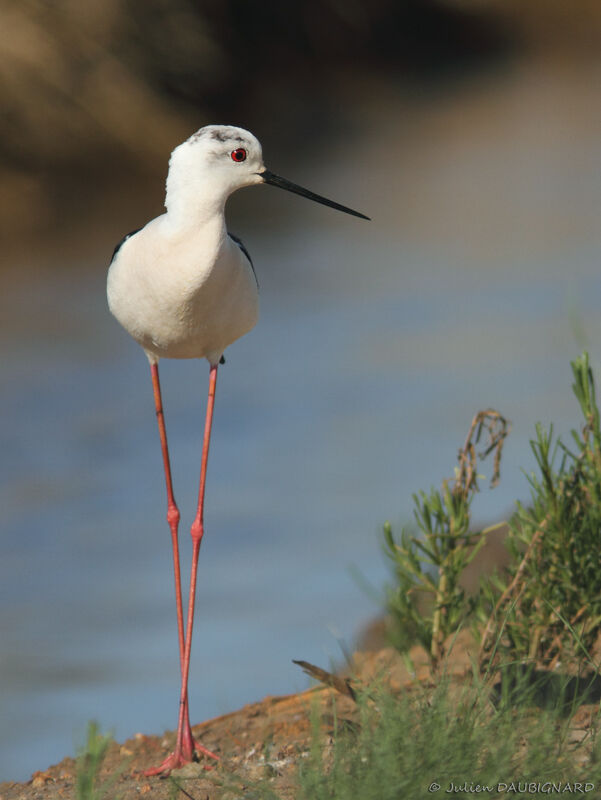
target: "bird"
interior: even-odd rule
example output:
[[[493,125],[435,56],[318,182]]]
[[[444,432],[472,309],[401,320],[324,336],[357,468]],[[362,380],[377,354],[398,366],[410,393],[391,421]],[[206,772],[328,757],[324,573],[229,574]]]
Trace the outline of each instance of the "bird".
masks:
[[[226,125],[208,125],[200,128],[171,152],[166,183],[165,212],[122,239],[113,252],[107,279],[107,296],[110,312],[141,347],[149,360],[167,496],[167,520],[171,535],[180,663],[180,697],[175,749],[157,766],[144,773],[163,776],[195,759],[198,752],[217,762],[219,757],[195,740],[191,730],[188,703],[188,685],[199,553],[204,531],[204,506],[206,479],[218,368],[224,361],[224,350],[254,327],[258,320],[259,294],[255,270],[245,246],[226,228],[225,207],[228,197],[239,188],[267,184],[286,190],[350,215],[370,219],[363,214],[310,191],[269,171],[264,165],[261,144],[253,134],[243,128]],[[161,358],[186,359],[206,359],[209,365],[209,384],[196,512],[191,528],[192,556],[186,621],[184,625],[178,533],[180,512],[175,500],[159,375],[159,362]]]

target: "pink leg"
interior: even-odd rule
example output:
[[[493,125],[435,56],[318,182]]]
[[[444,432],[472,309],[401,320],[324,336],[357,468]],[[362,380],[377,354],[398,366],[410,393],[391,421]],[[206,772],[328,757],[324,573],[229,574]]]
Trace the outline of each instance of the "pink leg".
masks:
[[[163,450],[168,497],[169,509],[174,508],[177,513],[177,520],[174,525],[170,522],[174,543],[174,559],[176,578],[176,593],[178,600],[178,628],[180,636],[180,652],[182,680],[180,698],[180,707],[175,751],[159,766],[146,771],[144,775],[168,774],[171,770],[179,767],[193,759],[195,749],[218,761],[219,757],[194,740],[191,733],[188,715],[188,681],[193,625],[199,550],[203,535],[203,518],[206,477],[217,376],[217,365],[211,365],[208,400],[205,426],[197,511],[191,530],[193,548],[186,635],[185,644],[183,636],[183,619],[179,565],[179,554],[177,546],[177,524],[179,518],[172,491],[169,463],[158,379],[158,369],[153,365],[153,385],[155,389],[155,400]]]

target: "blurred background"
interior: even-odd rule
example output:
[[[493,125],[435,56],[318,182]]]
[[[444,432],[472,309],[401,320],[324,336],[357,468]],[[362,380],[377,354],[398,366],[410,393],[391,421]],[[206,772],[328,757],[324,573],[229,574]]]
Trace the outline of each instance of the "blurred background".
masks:
[[[0,0],[0,233],[2,237],[1,352],[0,780],[21,780],[72,752],[92,717],[120,737],[175,728],[179,684],[176,627],[161,462],[146,358],[106,311],[105,284],[109,256],[120,237],[161,212],[169,151],[199,127],[214,122],[246,126],[262,140],[267,168],[373,217],[369,224],[262,186],[240,192],[228,203],[229,228],[243,239],[253,257],[261,287],[262,318],[256,330],[231,348],[219,380],[189,699],[193,724],[271,693],[291,692],[307,686],[292,657],[328,666],[380,610],[386,570],[378,539],[384,519],[400,525],[411,520],[411,493],[452,475],[456,455],[475,411],[492,405],[512,421],[499,488],[478,497],[474,513],[484,522],[496,522],[529,493],[521,468],[532,468],[528,442],[538,419],[564,433],[578,421],[568,361],[587,346],[597,367],[601,337],[601,56],[601,9],[593,0],[310,0],[301,3],[231,0],[104,0]],[[162,362],[164,396],[185,558],[196,493],[208,369],[202,362]]]

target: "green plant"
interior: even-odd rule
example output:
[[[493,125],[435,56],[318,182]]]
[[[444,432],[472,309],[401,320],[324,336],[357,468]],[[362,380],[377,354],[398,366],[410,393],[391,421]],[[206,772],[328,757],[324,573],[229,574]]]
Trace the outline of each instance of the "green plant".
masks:
[[[493,798],[507,793],[541,797],[555,791],[582,792],[586,782],[588,792],[601,780],[601,767],[594,727],[575,745],[570,734],[573,716],[564,716],[562,703],[532,713],[521,699],[518,688],[510,692],[500,692],[496,707],[490,697],[476,681],[460,690],[443,679],[434,692],[418,689],[398,696],[383,688],[372,688],[358,697],[358,724],[351,728],[340,726],[325,742],[322,735],[299,766],[299,789],[295,796],[301,800],[396,800],[400,798],[423,798],[433,794],[467,798],[478,792]]]
[[[441,490],[432,489],[429,494],[421,491],[413,496],[415,506],[414,515],[421,536],[415,536],[406,528],[402,529],[400,539],[395,539],[389,522],[384,527],[385,550],[393,565],[396,583],[387,589],[387,604],[393,622],[394,634],[399,649],[405,649],[417,639],[430,655],[432,666],[437,669],[444,657],[444,643],[448,636],[456,632],[473,611],[477,599],[466,594],[459,582],[462,573],[484,543],[486,530],[470,531],[472,501],[478,489],[476,447],[485,431],[489,438],[480,458],[495,452],[492,486],[498,482],[502,447],[509,430],[508,422],[495,410],[486,410],[478,413],[473,419],[464,446],[460,449],[454,482],[444,481]]]
[[[581,430],[571,432],[576,449],[570,449],[554,435],[552,427],[547,431],[539,423],[536,427],[536,438],[530,442],[539,471],[528,476],[531,489],[531,500],[528,507],[518,503],[517,512],[511,522],[508,543],[513,559],[507,580],[495,584],[494,608],[483,634],[481,655],[483,661],[493,659],[492,642],[498,641],[497,653],[505,659],[543,663],[552,667],[560,660],[569,660],[591,649],[599,633],[601,622],[601,570],[599,566],[601,547],[601,429],[593,376],[587,352],[571,363],[574,378],[573,389],[585,421]]]
[[[103,784],[99,786],[99,774],[113,738],[107,734],[101,734],[97,723],[92,721],[88,725],[86,743],[85,747],[80,750],[77,761],[76,784],[76,800],[101,800],[106,794],[118,776],[118,774]]]

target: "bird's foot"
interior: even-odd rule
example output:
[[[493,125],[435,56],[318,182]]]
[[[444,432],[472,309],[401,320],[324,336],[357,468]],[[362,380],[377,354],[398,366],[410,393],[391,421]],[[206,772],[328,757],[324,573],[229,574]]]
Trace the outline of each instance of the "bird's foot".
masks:
[[[220,757],[205,747],[199,742],[193,739],[195,751],[215,760],[219,762]],[[212,769],[214,765],[210,766],[205,764],[205,769]]]
[[[182,737],[181,751],[184,757],[189,761],[194,760],[195,753],[199,753],[215,760],[220,761],[219,756],[208,749],[197,740],[193,736],[189,722],[185,725]]]
[[[175,751],[168,756],[159,766],[148,769],[142,773],[146,776],[152,776],[159,775],[165,777],[169,775],[172,770],[181,768],[186,764],[194,761],[196,753],[202,754],[217,761],[221,759],[214,753],[194,739],[190,728],[188,727],[182,736],[181,743],[178,742]],[[213,765],[206,765],[203,767],[207,770],[213,769]]]
[[[155,776],[168,777],[172,770],[181,768],[192,760],[184,758],[182,754],[174,751],[158,766],[143,771],[144,776]]]

